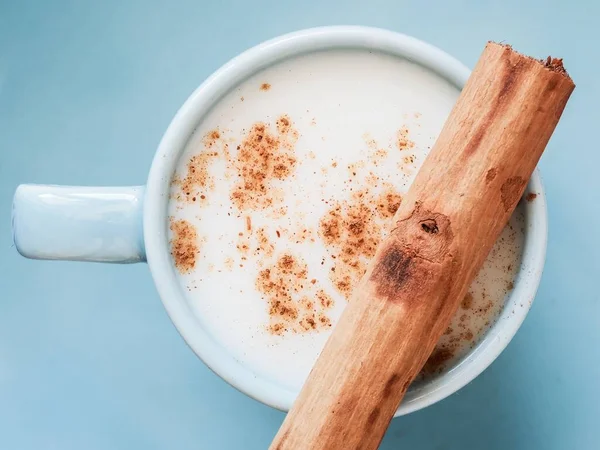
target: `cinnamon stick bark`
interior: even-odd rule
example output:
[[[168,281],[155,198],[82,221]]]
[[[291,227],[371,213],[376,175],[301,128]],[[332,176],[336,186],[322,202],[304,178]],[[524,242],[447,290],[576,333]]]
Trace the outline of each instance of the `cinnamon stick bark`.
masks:
[[[377,449],[393,415],[411,382],[421,369],[456,311],[469,286],[517,204],[574,88],[574,84],[563,68],[561,60],[550,58],[543,63],[518,53],[507,46],[488,43],[449,117],[438,139],[394,217],[395,229],[381,245],[292,408],[271,445],[271,450],[327,449]]]

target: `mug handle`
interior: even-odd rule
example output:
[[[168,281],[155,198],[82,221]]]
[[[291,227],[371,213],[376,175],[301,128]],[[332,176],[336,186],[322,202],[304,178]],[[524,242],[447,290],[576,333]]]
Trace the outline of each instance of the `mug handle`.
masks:
[[[14,196],[12,214],[13,239],[18,252],[25,257],[35,259],[107,262],[114,263],[127,263],[142,262],[146,260],[143,236],[143,208],[144,186],[122,187],[91,187],[40,185],[25,184],[18,186]]]

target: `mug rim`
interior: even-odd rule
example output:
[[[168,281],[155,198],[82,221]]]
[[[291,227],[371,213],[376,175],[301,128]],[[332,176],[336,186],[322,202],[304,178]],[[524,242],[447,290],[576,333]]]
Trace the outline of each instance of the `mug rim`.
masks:
[[[307,29],[283,35],[262,43],[238,55],[216,71],[197,88],[181,107],[171,122],[158,147],[149,173],[144,201],[143,227],[147,261],[162,302],[171,320],[187,344],[211,370],[241,392],[265,404],[284,411],[289,410],[298,393],[263,378],[239,362],[220,345],[198,322],[186,299],[178,282],[169,250],[168,233],[168,210],[170,182],[179,157],[192,133],[202,118],[221,97],[250,75],[281,60],[307,53],[336,48],[367,49],[384,52],[408,59],[429,69],[442,76],[461,90],[471,72],[463,64],[438,48],[410,36],[377,28],[354,26],[332,26]],[[395,413],[395,417],[424,408],[452,394],[471,381],[490,365],[510,342],[530,309],[540,281],[544,264],[547,240],[547,215],[544,191],[538,169],[533,174],[526,190],[537,194],[536,202],[525,202],[526,229],[521,265],[511,293],[507,299],[503,311],[478,344],[454,367],[415,389],[409,390]]]

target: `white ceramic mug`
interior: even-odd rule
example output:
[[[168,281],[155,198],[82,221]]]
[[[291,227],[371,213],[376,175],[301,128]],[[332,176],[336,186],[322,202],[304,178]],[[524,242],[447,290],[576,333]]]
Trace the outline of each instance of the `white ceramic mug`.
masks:
[[[360,48],[384,52],[408,59],[437,73],[459,88],[466,82],[470,72],[461,63],[440,50],[411,37],[383,30],[360,27],[326,27],[302,31],[282,36],[259,45],[240,55],[218,70],[193,93],[177,113],[163,137],[155,156],[145,187],[69,187],[38,185],[20,185],[16,191],[13,209],[13,232],[17,251],[29,258],[111,262],[122,263],[147,261],[164,305],[171,319],[185,340],[198,356],[217,374],[244,393],[268,405],[283,410],[289,410],[298,393],[258,377],[228,354],[203,328],[190,308],[177,280],[170,254],[167,213],[170,182],[178,160],[191,134],[212,106],[225,94],[250,75],[285,58],[314,51],[338,48]],[[500,316],[478,345],[463,358],[460,363],[440,376],[408,392],[397,412],[397,416],[423,408],[453,393],[476,377],[499,355],[514,335],[527,314],[540,280],[545,256],[547,233],[546,205],[540,178],[536,170],[530,181],[527,191],[537,193],[536,202],[525,202],[525,239],[521,266],[514,284],[514,288]]]

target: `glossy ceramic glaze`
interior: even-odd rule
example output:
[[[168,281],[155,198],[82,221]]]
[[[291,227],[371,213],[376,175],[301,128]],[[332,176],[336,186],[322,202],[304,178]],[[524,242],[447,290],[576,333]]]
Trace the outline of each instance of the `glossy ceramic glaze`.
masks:
[[[146,255],[154,281],[169,315],[182,336],[198,356],[214,371],[231,384],[255,399],[282,410],[289,409],[297,394],[258,377],[225,352],[198,323],[177,283],[169,251],[166,219],[170,180],[179,156],[193,130],[212,105],[234,86],[251,74],[283,58],[316,50],[340,48],[363,48],[381,51],[407,58],[436,72],[460,88],[470,74],[462,64],[438,49],[408,36],[377,29],[358,27],[328,27],[301,31],[266,42],[242,54],[224,66],[204,82],[182,106],[165,133],[154,158],[142,203],[142,188],[87,188],[44,186],[20,186],[16,193],[13,208],[13,231],[17,250],[29,258],[122,262],[142,261]],[[547,228],[546,205],[539,174],[535,171],[526,192],[535,192],[539,199],[525,205],[525,241],[522,264],[511,295],[500,317],[479,345],[456,367],[434,381],[409,392],[398,410],[399,415],[423,408],[455,392],[482,372],[500,353],[512,338],[527,314],[539,283],[545,258]]]
[[[34,259],[90,261],[119,263],[131,263],[145,261],[145,254],[142,230],[142,214],[144,187],[80,187],[37,185],[20,185],[15,193],[12,217],[14,242],[18,250],[23,256]]]

